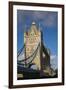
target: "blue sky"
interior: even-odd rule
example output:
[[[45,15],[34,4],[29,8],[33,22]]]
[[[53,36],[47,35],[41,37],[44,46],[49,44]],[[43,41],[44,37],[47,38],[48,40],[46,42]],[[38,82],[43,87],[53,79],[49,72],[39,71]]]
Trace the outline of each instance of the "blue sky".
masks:
[[[57,69],[57,51],[58,47],[57,49],[58,45],[58,25],[57,27],[58,20],[57,22],[58,18],[58,13],[57,12],[43,11],[36,11],[22,10],[17,10],[17,33],[18,31],[17,36],[17,49],[18,51],[21,47],[22,49],[22,47],[24,43],[24,31],[27,31],[30,27],[33,21],[35,21],[38,28],[40,23],[40,28],[43,33],[43,43],[45,43],[45,46],[50,49],[51,53],[51,59],[52,57],[51,64],[53,64],[53,66],[51,67],[55,68],[56,67]],[[54,61],[55,62],[52,61],[53,59]]]

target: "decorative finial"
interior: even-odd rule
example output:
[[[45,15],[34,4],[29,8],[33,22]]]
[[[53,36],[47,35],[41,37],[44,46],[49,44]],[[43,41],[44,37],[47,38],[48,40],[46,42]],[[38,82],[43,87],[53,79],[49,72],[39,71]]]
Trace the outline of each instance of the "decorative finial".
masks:
[[[40,22],[39,24],[39,32],[40,30]]]
[[[36,24],[33,20],[32,24],[35,25]]]

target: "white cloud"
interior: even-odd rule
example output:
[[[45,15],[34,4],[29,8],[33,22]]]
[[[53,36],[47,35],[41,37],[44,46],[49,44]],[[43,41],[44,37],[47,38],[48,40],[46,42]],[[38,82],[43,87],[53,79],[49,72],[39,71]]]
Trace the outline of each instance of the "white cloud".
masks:
[[[57,55],[52,55],[51,54],[50,59],[51,66],[54,70],[58,68],[58,60]]]
[[[50,58],[52,60],[56,58],[58,56],[54,55],[51,55]]]

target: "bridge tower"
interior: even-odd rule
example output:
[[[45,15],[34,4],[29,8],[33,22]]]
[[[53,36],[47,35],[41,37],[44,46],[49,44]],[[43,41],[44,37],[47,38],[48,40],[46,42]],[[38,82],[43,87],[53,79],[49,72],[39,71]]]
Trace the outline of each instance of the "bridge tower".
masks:
[[[40,43],[40,45],[38,49],[37,54],[32,62],[31,61],[32,66],[31,67],[32,69],[41,70],[41,59],[40,61],[41,57],[40,52],[41,48],[40,50],[41,46],[41,33],[35,22],[32,22],[30,29],[31,30],[29,30],[25,32],[24,31],[24,36],[25,50],[25,58],[27,58],[33,54],[33,53],[36,49],[39,43]],[[28,64],[26,62],[25,60],[25,64]]]

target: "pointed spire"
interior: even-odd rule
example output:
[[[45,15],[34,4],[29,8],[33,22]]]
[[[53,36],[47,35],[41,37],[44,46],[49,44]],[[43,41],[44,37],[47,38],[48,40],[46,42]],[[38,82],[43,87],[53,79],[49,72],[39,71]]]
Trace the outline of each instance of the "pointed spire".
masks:
[[[33,21],[32,24],[33,25],[37,24]]]
[[[26,25],[24,23],[24,32],[26,32]]]
[[[41,28],[40,27],[40,22],[39,25],[39,32]]]

